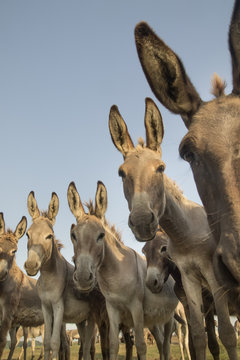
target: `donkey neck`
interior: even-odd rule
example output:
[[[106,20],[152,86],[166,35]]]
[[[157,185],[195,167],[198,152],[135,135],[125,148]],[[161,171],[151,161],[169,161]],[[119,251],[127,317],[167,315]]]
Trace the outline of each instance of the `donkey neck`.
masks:
[[[125,246],[119,241],[117,239],[113,233],[109,230],[107,228],[106,233],[106,235],[104,241],[104,246],[102,264],[101,262],[100,270],[103,270],[103,268],[105,272],[107,268],[110,271],[117,270],[118,268],[119,261],[123,261],[122,260],[124,256],[124,252],[123,250]]]
[[[52,241],[52,248],[51,255],[47,261],[43,263],[40,270],[41,274],[42,275],[51,273],[54,277],[57,272],[58,276],[65,270],[62,271],[60,270],[65,268],[61,265],[64,261],[63,257],[62,256],[57,248],[57,245],[55,241],[55,238],[53,238]]]
[[[166,201],[165,210],[159,221],[160,224],[173,242],[180,245],[184,242],[184,245],[195,243],[201,242],[209,237],[210,232],[205,211],[202,206],[185,198],[182,192],[172,180],[164,175],[165,197]]]

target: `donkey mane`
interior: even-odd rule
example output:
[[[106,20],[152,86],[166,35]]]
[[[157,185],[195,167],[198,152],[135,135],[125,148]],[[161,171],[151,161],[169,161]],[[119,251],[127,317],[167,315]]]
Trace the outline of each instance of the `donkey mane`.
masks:
[[[214,73],[211,83],[212,83],[211,93],[217,98],[218,97],[225,95],[224,91],[227,85],[225,81],[221,79],[217,73]]]
[[[168,192],[170,192],[173,197],[179,202],[186,201],[186,197],[184,196],[183,192],[177,184],[177,183],[165,175],[165,185],[166,187]]]
[[[15,244],[16,244],[16,240],[15,236],[13,232],[10,228],[8,228],[5,233],[4,235],[6,236],[8,241],[10,241]]]

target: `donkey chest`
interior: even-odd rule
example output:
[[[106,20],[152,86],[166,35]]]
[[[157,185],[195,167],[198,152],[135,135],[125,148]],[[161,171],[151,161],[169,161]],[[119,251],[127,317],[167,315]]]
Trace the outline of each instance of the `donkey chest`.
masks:
[[[37,290],[42,302],[48,303],[52,303],[60,301],[59,300],[62,296],[64,290],[65,284],[61,282],[60,282],[52,277],[48,278],[50,279],[45,279],[40,277],[38,280],[37,285]]]

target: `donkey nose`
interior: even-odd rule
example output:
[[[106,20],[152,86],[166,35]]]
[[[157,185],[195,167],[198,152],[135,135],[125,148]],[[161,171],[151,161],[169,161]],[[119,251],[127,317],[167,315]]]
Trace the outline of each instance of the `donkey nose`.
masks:
[[[78,281],[77,274],[75,271],[73,274],[73,279],[76,283]]]

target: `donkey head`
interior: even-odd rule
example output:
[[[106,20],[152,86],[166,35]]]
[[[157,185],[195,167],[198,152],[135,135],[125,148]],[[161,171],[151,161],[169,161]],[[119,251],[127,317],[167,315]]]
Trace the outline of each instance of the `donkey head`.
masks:
[[[18,240],[23,236],[26,230],[27,224],[27,220],[24,215],[21,220],[17,226],[14,232],[10,230],[5,231],[5,224],[4,220],[3,213],[0,213],[0,282],[1,282],[7,279],[10,268],[11,269],[15,256],[17,249]]]
[[[89,214],[85,213],[79,194],[73,181],[71,182],[68,188],[67,196],[70,209],[75,217],[77,222],[77,225],[72,225],[70,233],[74,249],[74,256],[75,270],[73,275],[73,279],[76,289],[82,292],[89,292],[96,286],[97,280],[97,270],[101,265],[104,254],[104,245],[105,229],[103,223],[107,206],[107,192],[103,183],[99,181],[97,187],[95,199],[95,208],[91,202],[88,207],[89,209]]]
[[[240,284],[240,160],[240,76],[240,34],[239,30],[240,14],[240,1],[236,0],[229,31],[229,46],[232,58],[233,89],[232,94],[225,96],[224,91],[224,84],[216,78],[213,92],[218,98],[208,102],[203,102],[186,73],[183,64],[179,58],[153,31],[145,22],[139,23],[135,29],[135,38],[138,55],[145,75],[152,90],[161,103],[173,113],[180,114],[188,130],[179,147],[181,157],[190,163],[199,194],[207,213],[209,224],[216,240],[217,246],[215,257],[215,263],[216,275],[226,284]]]
[[[38,208],[34,193],[33,191],[29,193],[27,204],[29,213],[32,218],[32,224],[29,228],[27,232],[28,242],[28,258],[24,265],[26,271],[28,275],[33,276],[37,274],[41,267],[51,256],[52,252],[52,248],[54,240],[54,235],[53,226],[55,222],[55,219],[59,209],[59,200],[57,194],[53,192],[51,200],[49,204],[48,210],[49,211],[41,214]]]
[[[142,251],[146,258],[147,262],[147,269],[146,284],[149,289],[154,293],[158,293],[161,291],[164,284],[167,280],[170,274],[171,268],[171,263],[169,259],[167,253],[168,237],[162,230],[158,230],[154,239],[146,243],[143,248]]]
[[[159,219],[162,215],[165,209],[164,173],[165,165],[162,160],[161,155],[161,144],[164,130],[161,115],[156,105],[151,99],[146,98],[145,124],[147,141],[145,146],[140,142],[135,148],[128,132],[127,127],[116,106],[112,106],[109,117],[109,127],[113,143],[122,154],[124,158],[124,162],[119,169],[119,175],[122,177],[124,193],[127,200],[130,212],[129,219],[129,225],[135,236],[138,241],[147,241],[153,239],[158,228]]]

